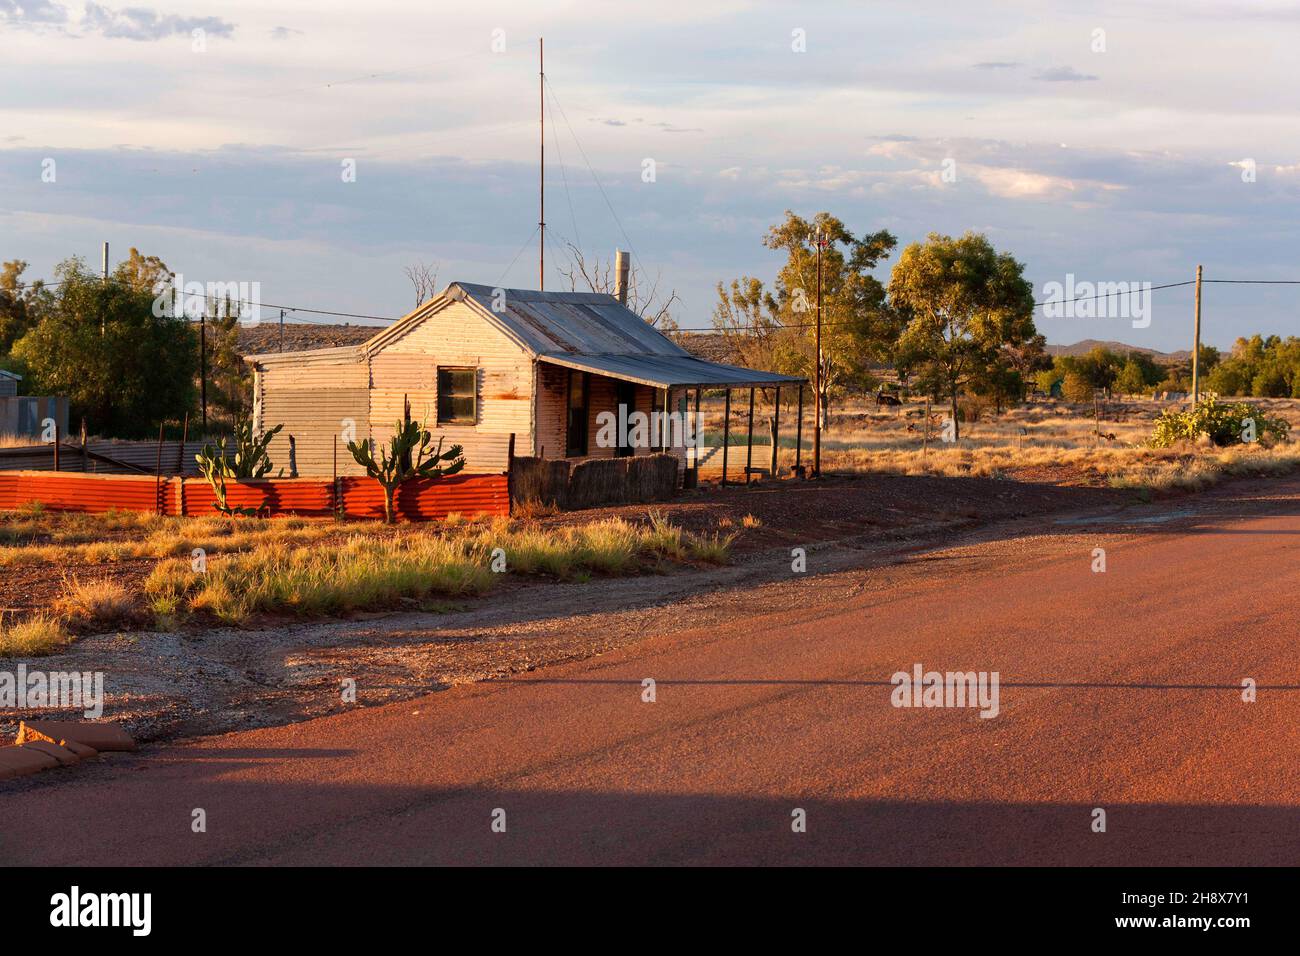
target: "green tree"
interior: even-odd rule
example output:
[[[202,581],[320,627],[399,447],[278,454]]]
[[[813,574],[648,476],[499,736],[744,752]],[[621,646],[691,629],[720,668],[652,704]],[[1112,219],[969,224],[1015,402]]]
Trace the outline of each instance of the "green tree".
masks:
[[[1076,370],[1072,370],[1065,375],[1062,385],[1062,392],[1065,399],[1070,402],[1076,403],[1091,402],[1094,397],[1095,387],[1085,374]]]
[[[32,392],[69,396],[74,417],[85,416],[94,432],[121,437],[144,437],[155,433],[159,422],[177,420],[194,406],[198,340],[186,320],[169,314],[170,296],[158,296],[155,290],[171,276],[158,260],[139,256],[133,249],[133,258],[122,263],[107,282],[88,270],[80,258],[67,259],[56,268],[59,285],[37,323],[14,345],[14,354],[26,364],[32,378]]]
[[[823,427],[828,426],[830,403],[851,389],[865,389],[875,383],[871,365],[887,361],[900,327],[896,315],[888,306],[883,285],[871,273],[896,244],[895,236],[884,230],[855,237],[841,220],[824,211],[807,220],[787,210],[784,221],[771,227],[763,242],[767,248],[785,253],[786,259],[770,292],[759,280],[746,277],[727,286],[719,283],[713,323],[740,356],[757,367],[816,380],[817,234],[822,236],[822,391]]]
[[[29,263],[21,260],[11,260],[0,265],[0,359],[8,356],[17,340],[27,333],[37,322],[50,301],[50,291],[39,281],[29,284],[23,283],[22,276]]]
[[[1137,361],[1131,357],[1124,365],[1115,379],[1114,386],[1121,393],[1130,396],[1141,394],[1146,390],[1147,382],[1142,368]]]
[[[933,379],[941,382],[950,402],[956,437],[960,437],[957,404],[962,387],[976,377],[988,377],[1008,348],[1021,345],[1037,334],[1033,321],[1033,289],[1023,275],[1023,265],[1007,253],[998,253],[984,235],[968,233],[960,238],[931,234],[925,243],[909,244],[894,267],[889,284],[889,298],[906,322],[897,344],[897,364],[909,370],[928,368]]]

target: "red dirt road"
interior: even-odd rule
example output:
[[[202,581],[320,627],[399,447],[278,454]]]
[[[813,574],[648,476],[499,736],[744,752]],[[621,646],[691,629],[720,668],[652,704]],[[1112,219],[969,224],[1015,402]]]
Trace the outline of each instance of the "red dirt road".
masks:
[[[1293,864],[1300,860],[1300,663],[1295,652],[1300,480],[1248,484],[1137,511],[1124,520],[1043,524],[1044,536],[1005,538],[919,555],[902,567],[850,572],[861,583],[853,597],[823,607],[813,551],[804,607],[738,617],[723,626],[658,634],[608,655],[499,682],[460,687],[406,703],[149,750],[0,787],[0,862],[7,864],[329,864],[552,863],[603,864]],[[889,677],[920,662],[926,669],[1000,672],[1000,714],[984,720],[974,710],[894,708]],[[1093,547],[1106,548],[1107,573],[1092,573]],[[642,702],[642,678],[657,680],[657,702]],[[791,832],[793,809],[806,810],[807,833]],[[1258,701],[1242,702],[1241,681],[1258,682]],[[206,811],[207,833],[191,832],[193,809]],[[1106,810],[1106,833],[1091,830],[1096,807]],[[491,830],[495,809],[505,811],[506,833]]]

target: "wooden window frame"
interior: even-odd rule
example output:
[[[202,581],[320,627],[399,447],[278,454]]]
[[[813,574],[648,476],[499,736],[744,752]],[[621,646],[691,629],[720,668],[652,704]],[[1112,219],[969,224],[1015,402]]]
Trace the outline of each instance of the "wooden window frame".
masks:
[[[438,365],[436,369],[436,421],[438,425],[459,425],[476,426],[478,422],[478,391],[479,367],[475,366],[453,365],[446,366]],[[442,412],[444,391],[443,386],[443,372],[470,372],[473,376],[473,386],[471,398],[473,405],[471,416],[467,418],[444,418]]]

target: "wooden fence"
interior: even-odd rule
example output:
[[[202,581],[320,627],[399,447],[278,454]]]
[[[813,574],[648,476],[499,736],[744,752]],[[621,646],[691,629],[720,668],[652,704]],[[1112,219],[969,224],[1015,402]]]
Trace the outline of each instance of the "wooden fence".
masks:
[[[0,472],[0,510],[12,510],[38,502],[47,510],[103,513],[115,509],[176,516],[207,516],[216,515],[214,490],[203,479],[126,475],[101,475],[42,471]],[[338,513],[350,518],[383,518],[384,510],[383,490],[374,479],[350,476],[337,478],[257,479],[228,483],[228,505],[254,509],[261,515],[271,517],[288,515],[329,516]],[[507,475],[457,475],[440,479],[408,481],[399,487],[394,506],[399,518],[415,521],[434,520],[456,513],[469,517],[510,515],[510,500]]]
[[[646,456],[586,459],[575,461],[515,456],[511,462],[511,490],[515,502],[537,501],[567,510],[575,510],[628,503],[640,503],[666,500],[675,496],[680,486],[678,459],[665,453]]]

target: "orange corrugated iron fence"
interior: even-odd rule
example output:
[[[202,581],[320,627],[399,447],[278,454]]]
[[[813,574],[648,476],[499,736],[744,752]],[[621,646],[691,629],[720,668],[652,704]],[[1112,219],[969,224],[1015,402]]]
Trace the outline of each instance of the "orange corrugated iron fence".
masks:
[[[49,510],[100,513],[112,510],[151,512],[174,516],[214,516],[214,492],[204,480],[189,478],[23,471],[0,473],[0,510],[12,510],[37,501]],[[373,479],[351,476],[334,479],[253,479],[227,484],[227,501],[232,506],[256,509],[259,514],[271,517],[287,515],[328,516],[340,511],[348,517],[383,518],[384,510],[383,490]],[[507,475],[476,475],[411,480],[399,487],[394,506],[400,519],[416,521],[441,519],[453,513],[469,516],[506,516],[511,512]]]

